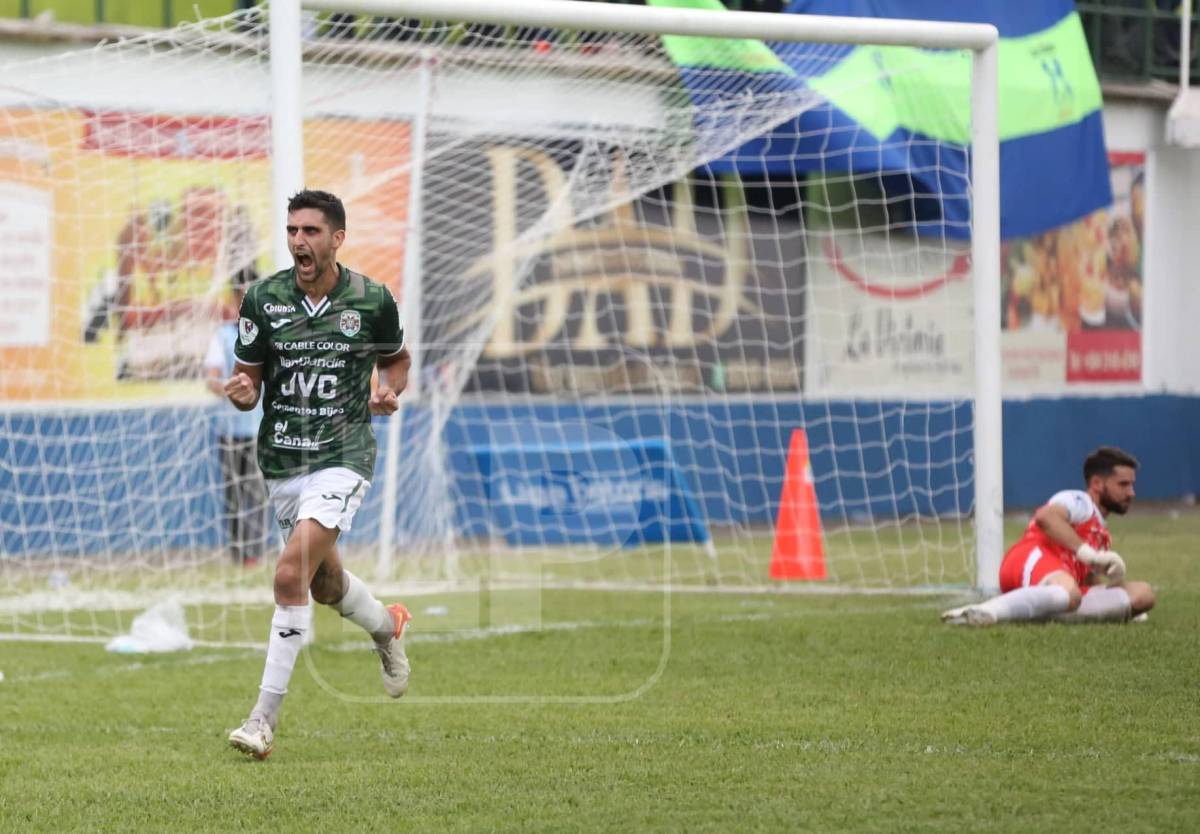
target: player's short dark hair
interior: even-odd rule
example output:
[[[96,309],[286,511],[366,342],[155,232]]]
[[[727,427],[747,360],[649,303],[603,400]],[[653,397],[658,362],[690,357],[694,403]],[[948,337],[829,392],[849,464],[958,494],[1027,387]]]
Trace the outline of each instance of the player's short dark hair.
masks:
[[[1107,476],[1112,474],[1116,467],[1125,466],[1137,470],[1139,463],[1136,458],[1120,449],[1115,447],[1100,447],[1089,454],[1085,460],[1083,470],[1085,482],[1089,482],[1093,475]]]
[[[346,213],[342,201],[332,193],[320,190],[304,189],[290,197],[287,207],[289,213],[302,209],[315,209],[321,212],[333,231],[344,230],[346,226]]]

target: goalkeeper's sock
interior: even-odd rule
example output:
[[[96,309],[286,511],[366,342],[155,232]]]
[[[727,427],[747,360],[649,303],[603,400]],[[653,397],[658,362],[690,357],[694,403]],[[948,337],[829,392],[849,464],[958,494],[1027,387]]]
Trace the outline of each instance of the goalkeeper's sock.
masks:
[[[343,570],[345,588],[345,592],[340,600],[330,606],[344,617],[367,631],[377,643],[386,643],[392,639],[395,629],[394,619],[385,606],[372,595],[363,582],[347,570]]]
[[[1055,585],[1045,585],[1017,589],[991,599],[975,607],[994,615],[996,622],[1013,621],[1033,621],[1048,618],[1067,611],[1070,606],[1070,594],[1066,589]]]
[[[251,717],[261,717],[273,728],[277,725],[278,714],[300,650],[304,644],[310,622],[310,606],[291,606],[277,605],[272,621],[267,653],[258,701],[251,713]]]
[[[1105,622],[1126,622],[1131,616],[1131,606],[1128,594],[1123,587],[1094,587],[1084,596],[1078,610],[1057,615],[1054,619],[1058,622],[1075,624]]]

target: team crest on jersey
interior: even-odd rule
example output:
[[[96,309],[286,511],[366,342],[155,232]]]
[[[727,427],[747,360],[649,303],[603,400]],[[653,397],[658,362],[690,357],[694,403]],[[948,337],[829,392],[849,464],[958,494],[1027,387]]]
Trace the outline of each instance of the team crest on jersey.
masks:
[[[339,321],[339,328],[343,335],[347,337],[353,337],[360,331],[361,325],[361,317],[359,312],[355,310],[348,310],[341,313]]]
[[[257,325],[252,321],[245,317],[240,317],[239,322],[239,335],[242,344],[246,346],[252,345],[256,338],[259,331]]]

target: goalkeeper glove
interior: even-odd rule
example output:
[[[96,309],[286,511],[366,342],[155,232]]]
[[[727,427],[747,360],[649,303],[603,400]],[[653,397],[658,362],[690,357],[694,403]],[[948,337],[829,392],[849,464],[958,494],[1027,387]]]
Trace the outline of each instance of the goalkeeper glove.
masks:
[[[1110,583],[1116,583],[1124,580],[1126,569],[1123,560],[1116,551],[1106,550],[1098,551],[1089,544],[1083,543],[1075,552],[1076,559],[1097,569],[1107,577]]]

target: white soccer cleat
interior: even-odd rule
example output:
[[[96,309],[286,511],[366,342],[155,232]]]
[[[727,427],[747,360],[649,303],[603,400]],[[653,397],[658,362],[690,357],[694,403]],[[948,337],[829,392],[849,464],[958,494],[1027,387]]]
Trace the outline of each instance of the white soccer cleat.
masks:
[[[394,635],[386,644],[376,644],[376,651],[381,659],[381,672],[384,688],[388,695],[393,698],[401,698],[407,692],[410,667],[404,644],[404,633],[405,627],[411,616],[405,606],[401,604],[388,605],[388,611],[392,614],[395,625]]]
[[[997,622],[995,615],[979,606],[975,605],[969,605],[944,611],[941,615],[942,622],[949,625],[968,625],[978,627],[984,627],[993,625]]]
[[[1143,623],[1148,622],[1149,618],[1147,612],[1143,612],[1131,618],[1130,622],[1135,623]]]
[[[243,722],[241,726],[231,731],[228,737],[230,743],[234,748],[259,760],[267,758],[273,750],[273,733],[267,721],[256,717],[250,717]]]

